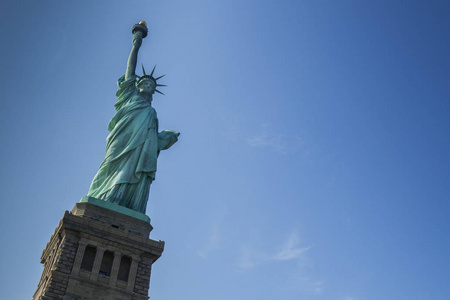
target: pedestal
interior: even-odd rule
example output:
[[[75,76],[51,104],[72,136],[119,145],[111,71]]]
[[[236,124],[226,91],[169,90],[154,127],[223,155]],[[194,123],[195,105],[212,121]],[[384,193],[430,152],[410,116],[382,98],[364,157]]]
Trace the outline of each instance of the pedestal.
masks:
[[[77,300],[127,300],[148,299],[148,292],[152,265],[162,254],[165,242],[152,240],[148,237],[152,229],[148,217],[130,215],[126,211],[118,212],[121,208],[112,209],[96,205],[99,199],[85,197],[83,202],[77,203],[71,212],[66,211],[55,231],[43,252],[41,258],[44,268],[37,290],[33,296],[33,300],[48,300],[52,299]]]

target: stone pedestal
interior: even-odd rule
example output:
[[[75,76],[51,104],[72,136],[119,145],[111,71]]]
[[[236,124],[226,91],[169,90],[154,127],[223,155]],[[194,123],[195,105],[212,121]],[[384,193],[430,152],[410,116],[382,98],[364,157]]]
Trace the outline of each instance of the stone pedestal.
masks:
[[[161,256],[165,242],[148,239],[152,228],[149,222],[126,214],[93,204],[100,200],[90,198],[89,201],[77,203],[71,212],[66,211],[55,231],[42,254],[41,261],[45,266],[37,289],[32,300],[48,300],[52,299],[77,300],[127,300],[148,299],[148,291],[152,264]]]

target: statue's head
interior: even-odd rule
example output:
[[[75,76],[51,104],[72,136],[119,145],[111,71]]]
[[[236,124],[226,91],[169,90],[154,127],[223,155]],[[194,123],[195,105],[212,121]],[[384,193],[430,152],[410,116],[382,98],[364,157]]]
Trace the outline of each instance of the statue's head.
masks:
[[[152,95],[155,91],[161,94],[164,94],[157,90],[158,85],[159,86],[164,86],[166,85],[157,84],[157,80],[161,78],[166,75],[163,75],[156,78],[153,77],[153,75],[156,65],[153,69],[150,75],[146,75],[144,67],[142,64],[143,74],[145,74],[137,79],[136,86],[140,93]]]
[[[156,82],[153,80],[149,78],[145,78],[141,80],[139,80],[136,84],[138,91],[143,94],[148,94],[152,95],[156,90]]]

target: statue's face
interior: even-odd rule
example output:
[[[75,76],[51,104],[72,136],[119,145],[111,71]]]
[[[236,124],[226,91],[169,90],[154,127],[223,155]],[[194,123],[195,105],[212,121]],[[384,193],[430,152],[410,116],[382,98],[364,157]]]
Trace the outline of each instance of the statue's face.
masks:
[[[137,87],[140,93],[147,94],[153,94],[155,91],[156,86],[155,85],[154,81],[149,79],[144,79],[139,83]]]

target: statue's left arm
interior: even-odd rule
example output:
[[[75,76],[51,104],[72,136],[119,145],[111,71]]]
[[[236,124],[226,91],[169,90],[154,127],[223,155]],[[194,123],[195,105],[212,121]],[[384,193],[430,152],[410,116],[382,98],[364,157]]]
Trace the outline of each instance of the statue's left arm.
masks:
[[[164,150],[168,149],[174,144],[178,141],[178,137],[181,133],[176,131],[166,129],[158,133],[158,150]]]

